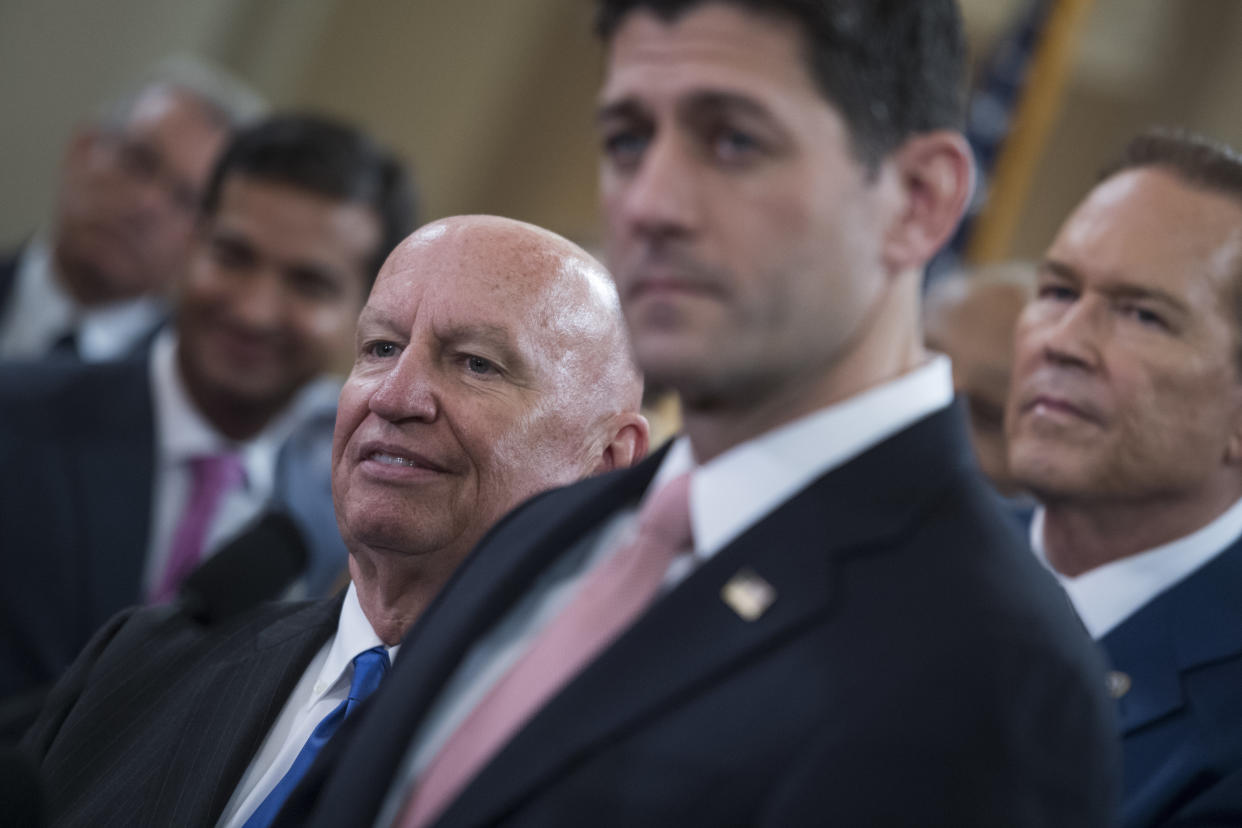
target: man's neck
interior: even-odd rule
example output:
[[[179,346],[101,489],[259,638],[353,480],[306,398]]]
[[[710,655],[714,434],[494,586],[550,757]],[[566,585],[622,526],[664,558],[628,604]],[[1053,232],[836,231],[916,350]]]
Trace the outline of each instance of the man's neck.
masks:
[[[193,405],[216,430],[231,440],[243,442],[258,436],[263,430],[290,401],[286,400],[275,403],[254,404],[211,391],[186,366],[183,349],[178,345],[175,362],[175,368]]]
[[[1221,515],[1242,496],[1242,492],[1229,488],[1191,499],[1099,500],[1087,502],[1049,500],[1044,504],[1043,545],[1048,562],[1054,570],[1068,577],[1076,577],[1105,564],[1147,551],[1186,536],[1206,526]]]
[[[434,598],[464,555],[454,554],[445,550],[416,557],[367,549],[352,551],[349,560],[349,570],[357,592],[360,606],[376,634],[388,647],[398,644]],[[433,559],[439,566],[428,567],[423,564]]]

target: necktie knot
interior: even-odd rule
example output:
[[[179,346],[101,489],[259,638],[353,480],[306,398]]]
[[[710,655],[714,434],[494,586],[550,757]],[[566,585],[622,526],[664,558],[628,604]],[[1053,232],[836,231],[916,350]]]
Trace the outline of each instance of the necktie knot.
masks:
[[[650,539],[671,550],[683,550],[693,545],[693,536],[689,498],[692,472],[685,472],[670,480],[653,493],[642,507],[637,519],[639,535]]]
[[[365,699],[375,691],[389,670],[390,664],[386,648],[381,645],[362,652],[353,659],[354,670],[348,697],[351,706]]]
[[[191,457],[190,464],[193,478],[194,488],[210,492],[223,492],[241,485],[245,479],[245,471],[240,457],[236,452],[214,454]]]

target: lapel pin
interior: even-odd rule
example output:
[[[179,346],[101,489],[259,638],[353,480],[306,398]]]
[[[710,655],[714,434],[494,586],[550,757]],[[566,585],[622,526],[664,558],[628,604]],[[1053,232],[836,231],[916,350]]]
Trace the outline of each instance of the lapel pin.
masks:
[[[742,568],[721,589],[721,597],[725,603],[746,621],[754,621],[761,617],[776,599],[776,590],[764,579],[749,568]]]
[[[1119,671],[1109,671],[1106,678],[1106,687],[1108,692],[1113,699],[1119,699],[1126,695],[1132,686],[1131,677],[1126,673]]]

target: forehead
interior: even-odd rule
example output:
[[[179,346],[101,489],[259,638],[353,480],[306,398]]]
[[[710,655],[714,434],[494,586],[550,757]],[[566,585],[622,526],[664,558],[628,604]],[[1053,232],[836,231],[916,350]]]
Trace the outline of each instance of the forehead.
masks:
[[[1087,278],[1114,279],[1140,283],[1188,294],[1206,288],[1219,288],[1234,278],[1242,258],[1242,204],[1227,196],[1187,184],[1172,173],[1153,167],[1122,172],[1097,186],[1064,224],[1049,252],[1049,258],[1064,259]]]
[[[251,243],[274,255],[305,260],[316,260],[340,266],[363,267],[378,243],[381,232],[378,218],[370,208],[358,203],[334,199],[289,185],[251,178],[238,174],[225,178],[215,213],[207,219],[208,226],[218,231],[230,231],[245,235]]]
[[[726,3],[704,3],[668,22],[647,10],[632,11],[617,29],[609,45],[606,80],[600,97],[605,106],[629,97],[653,103],[691,92],[710,90],[745,94],[778,107],[783,100],[812,98],[828,106],[815,86],[806,65],[801,33],[793,22],[771,15],[761,15]]]

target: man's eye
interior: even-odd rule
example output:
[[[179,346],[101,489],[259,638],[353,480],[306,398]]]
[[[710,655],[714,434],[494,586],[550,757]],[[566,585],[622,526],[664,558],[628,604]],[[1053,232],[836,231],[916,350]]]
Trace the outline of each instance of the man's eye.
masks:
[[[633,130],[619,130],[604,135],[602,143],[604,156],[614,165],[621,168],[631,168],[637,165],[643,154],[648,144],[648,137]]]
[[[1162,316],[1146,308],[1136,305],[1131,305],[1127,304],[1120,308],[1121,312],[1144,326],[1167,330],[1168,325]]]
[[[713,152],[716,158],[725,163],[737,163],[745,161],[752,157],[760,148],[759,143],[747,133],[732,128],[722,128],[713,136],[712,145]]]
[[[387,341],[379,341],[368,344],[364,349],[365,353],[371,356],[379,358],[390,358],[399,355],[399,348],[395,343]]]
[[[1074,300],[1077,295],[1075,291],[1070,288],[1059,285],[1046,285],[1039,288],[1037,298],[1060,302],[1070,302]]]
[[[471,355],[466,357],[466,364],[467,368],[471,373],[479,375],[486,375],[498,372],[496,366],[488,360],[481,357]]]

